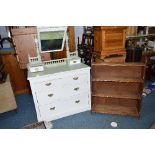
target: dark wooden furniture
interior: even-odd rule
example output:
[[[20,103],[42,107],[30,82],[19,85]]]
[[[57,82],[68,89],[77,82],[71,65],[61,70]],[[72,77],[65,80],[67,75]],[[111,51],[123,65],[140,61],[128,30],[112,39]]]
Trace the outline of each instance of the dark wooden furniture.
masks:
[[[141,63],[122,63],[118,64],[106,63],[93,63],[92,66],[92,111],[95,112],[113,114],[127,115],[134,116],[138,116],[140,115],[141,99],[143,89],[144,77],[145,69],[145,65]]]
[[[94,31],[94,55],[103,59],[112,55],[120,55],[124,58],[126,54],[125,48],[126,30],[127,26],[95,26],[93,27]]]
[[[84,64],[91,66],[91,62],[93,47],[94,42],[93,39],[94,41],[93,29],[89,27],[85,28],[85,30],[82,36],[82,40],[80,44],[79,40],[79,36],[78,39],[78,44],[77,46],[78,50],[78,54]]]
[[[15,51],[13,50],[6,51],[4,50],[0,50],[0,55],[2,59],[2,61],[4,65],[4,71],[11,76],[10,77],[11,84],[13,88],[14,94],[16,95],[26,93],[28,93],[28,82],[26,78],[27,74],[26,76],[26,70],[22,70],[20,69],[15,55]]]
[[[126,52],[127,52],[126,56],[126,60],[124,61],[129,62],[141,62],[142,55],[143,49],[144,48],[136,47],[134,48],[126,48]]]
[[[146,67],[145,78],[146,80],[150,80],[155,81],[151,78],[155,76],[155,61],[152,60],[153,57],[155,57],[155,51],[146,51],[148,52],[143,52],[141,61],[145,63],[146,63]]]
[[[2,60],[1,54],[0,56],[0,66],[3,65]]]

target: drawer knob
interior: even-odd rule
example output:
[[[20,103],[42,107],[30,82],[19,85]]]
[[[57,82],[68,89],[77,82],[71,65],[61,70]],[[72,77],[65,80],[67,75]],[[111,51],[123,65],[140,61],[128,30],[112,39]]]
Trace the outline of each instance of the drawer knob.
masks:
[[[55,110],[55,107],[51,107],[50,110]]]
[[[51,83],[47,83],[44,85],[49,86],[51,85]]]
[[[74,88],[75,91],[78,91],[79,89],[79,87]]]
[[[52,94],[48,94],[48,97],[52,97],[54,95]]]
[[[75,77],[72,79],[77,80],[78,80],[79,77]]]
[[[81,100],[77,100],[74,102],[78,104],[80,101]]]

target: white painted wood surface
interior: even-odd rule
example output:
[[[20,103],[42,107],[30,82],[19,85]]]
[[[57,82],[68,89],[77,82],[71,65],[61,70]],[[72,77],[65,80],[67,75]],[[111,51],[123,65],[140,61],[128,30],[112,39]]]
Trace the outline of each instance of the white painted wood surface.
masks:
[[[79,64],[71,66],[67,65],[54,67],[46,68],[43,72],[33,73],[28,72],[28,79],[30,82],[33,97],[36,111],[37,115],[38,121],[50,121],[78,113],[89,110],[91,109],[91,105],[90,84],[90,67],[87,66],[83,64]]]

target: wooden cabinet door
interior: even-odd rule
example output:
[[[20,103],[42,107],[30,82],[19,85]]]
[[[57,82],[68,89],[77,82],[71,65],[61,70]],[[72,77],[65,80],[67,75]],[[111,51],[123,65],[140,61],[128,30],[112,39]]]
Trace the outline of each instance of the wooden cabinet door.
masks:
[[[15,48],[16,46],[17,59],[19,62],[20,68],[25,68],[28,62],[28,54],[32,57],[36,56],[36,48],[34,42],[34,38],[35,34],[29,34],[27,35],[20,35],[14,36]]]
[[[37,31],[36,27],[27,28],[23,28],[19,27],[20,28],[11,29],[12,36],[16,51],[17,55],[17,59],[19,63],[19,65],[21,69],[25,69],[27,68],[28,58],[28,53],[31,56],[36,56],[36,49],[34,40],[35,34],[36,36]]]
[[[28,60],[28,56],[29,54],[32,58],[33,57],[37,56],[35,43],[34,40],[35,36],[36,38],[37,31],[36,27],[32,27],[28,28],[19,28],[13,29],[11,30],[13,38],[17,55],[17,59],[19,63],[20,68],[22,69],[26,69],[27,68]],[[44,53],[42,54],[41,55],[42,59],[46,61],[46,60],[50,60],[51,59],[50,57],[50,53]]]

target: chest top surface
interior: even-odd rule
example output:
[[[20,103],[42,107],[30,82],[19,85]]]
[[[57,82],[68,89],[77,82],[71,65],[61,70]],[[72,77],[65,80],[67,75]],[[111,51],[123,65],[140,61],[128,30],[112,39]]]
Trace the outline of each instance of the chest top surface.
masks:
[[[57,66],[49,67],[45,67],[44,71],[38,72],[33,73],[28,71],[28,80],[30,80],[36,77],[46,76],[47,75],[56,74],[58,73],[72,71],[82,69],[90,69],[90,67],[86,65],[81,63],[82,64],[70,65]]]

